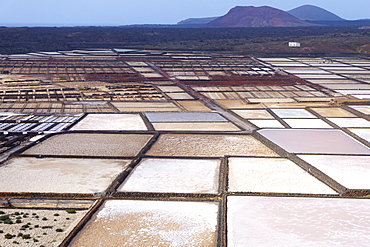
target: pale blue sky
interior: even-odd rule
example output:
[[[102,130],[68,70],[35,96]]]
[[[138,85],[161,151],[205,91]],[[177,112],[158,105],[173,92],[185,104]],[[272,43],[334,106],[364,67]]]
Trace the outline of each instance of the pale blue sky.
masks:
[[[326,9],[336,14],[345,19],[361,19],[370,18],[370,0],[354,0],[350,1],[346,0],[0,0],[0,25],[15,26],[23,25],[56,26],[95,25],[113,25],[146,24],[174,24],[183,19],[194,17],[207,17],[220,16],[226,14],[229,9],[235,6],[271,6],[284,10],[288,10],[306,4],[312,4]]]

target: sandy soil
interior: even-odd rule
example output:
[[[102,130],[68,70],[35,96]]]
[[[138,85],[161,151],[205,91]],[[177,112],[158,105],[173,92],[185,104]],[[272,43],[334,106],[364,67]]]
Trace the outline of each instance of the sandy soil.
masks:
[[[24,153],[29,154],[54,155],[69,155],[92,156],[136,156],[143,146],[148,142],[152,136],[148,135],[122,134],[85,134],[67,133],[69,134],[64,134],[53,136],[37,145],[25,151]]]
[[[74,240],[70,246],[86,247],[95,246],[148,246],[182,246],[186,247],[191,246],[216,246],[216,232],[218,207],[216,203],[196,202],[151,201],[114,200],[105,202],[101,209],[91,220]]]
[[[229,109],[245,108],[249,108],[248,107],[243,101],[239,100],[215,100],[215,102],[224,108]]]
[[[205,106],[201,103],[197,101],[177,101],[177,103],[184,107],[187,111],[210,111],[210,109]]]
[[[67,235],[86,213],[86,210],[78,211],[74,214],[70,214],[63,210],[50,210],[28,209],[8,209],[0,208],[5,214],[0,214],[0,216],[9,215],[14,224],[8,224],[0,223],[0,229],[4,232],[0,234],[0,246],[31,246],[38,247],[42,245],[49,247],[55,246],[59,246],[60,244]],[[21,236],[17,237],[19,233],[24,234],[29,234],[31,238],[29,239],[23,239]],[[17,235],[10,239],[5,239],[4,235],[8,234]],[[23,226],[29,224],[29,227],[25,228],[25,230],[20,230]],[[16,223],[16,219],[18,216],[22,223]],[[10,215],[17,212],[21,215]],[[56,229],[62,229],[62,232],[57,232]],[[26,218],[24,218],[24,214],[28,214]],[[12,243],[14,241],[18,242],[19,244]],[[44,216],[47,220],[43,220]],[[54,214],[60,215],[58,217]]]
[[[253,137],[248,135],[208,135],[204,134],[194,135],[170,134],[165,134],[160,136],[157,141],[147,153],[147,155],[170,156],[192,156],[201,157],[199,156],[208,157],[222,157],[226,155],[246,155],[251,156],[255,155],[264,156],[276,156],[278,155],[268,148]]]
[[[326,117],[356,117],[355,115],[341,108],[310,108],[313,110],[321,115],[321,116]]]
[[[242,117],[246,119],[274,119],[274,117],[269,113],[265,110],[233,110],[233,112],[234,112]]]

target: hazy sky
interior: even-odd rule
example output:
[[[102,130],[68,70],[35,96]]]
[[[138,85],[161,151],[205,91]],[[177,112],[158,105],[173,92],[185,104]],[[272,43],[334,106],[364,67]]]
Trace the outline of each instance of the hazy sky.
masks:
[[[174,24],[181,20],[192,17],[207,17],[220,16],[226,14],[229,9],[235,6],[271,6],[284,10],[288,10],[306,4],[312,4],[326,9],[336,14],[345,19],[361,19],[370,18],[370,0],[263,0],[0,0],[0,25],[13,26],[26,25],[33,26],[37,25],[42,26],[63,26],[86,25],[117,25],[140,24]]]

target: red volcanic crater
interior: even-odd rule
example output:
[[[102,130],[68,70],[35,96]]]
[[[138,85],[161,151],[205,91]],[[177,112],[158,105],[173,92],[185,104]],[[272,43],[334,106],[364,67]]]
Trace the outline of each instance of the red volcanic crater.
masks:
[[[205,26],[210,27],[284,27],[307,26],[312,26],[313,24],[308,23],[298,19],[292,15],[285,12],[281,10],[274,8],[265,6],[261,7],[245,6],[238,6],[231,9],[227,14],[212,21]]]

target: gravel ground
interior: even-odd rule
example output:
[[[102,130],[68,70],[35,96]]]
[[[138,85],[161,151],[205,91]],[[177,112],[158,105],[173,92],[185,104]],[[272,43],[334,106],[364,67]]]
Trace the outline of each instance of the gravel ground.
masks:
[[[43,245],[48,247],[59,246],[62,241],[87,212],[86,210],[81,211],[79,210],[72,214],[66,212],[66,210],[52,210],[30,209],[8,209],[0,208],[0,210],[6,214],[0,214],[0,216],[9,216],[13,224],[0,223],[0,230],[2,231],[0,234],[0,246],[30,246],[39,247]],[[8,239],[4,236],[7,234],[15,236]],[[30,238],[27,237],[28,233]],[[15,223],[20,221],[20,223]]]
[[[24,152],[25,154],[48,155],[68,155],[91,156],[136,156],[138,153],[150,139],[152,135],[119,134],[85,134],[67,133],[69,134],[64,134],[53,136]]]
[[[180,156],[211,157],[222,157],[227,155],[264,156],[276,156],[278,155],[253,137],[248,135],[212,135],[200,134],[196,135],[174,134],[165,134],[160,136],[157,141],[147,153],[147,155],[160,156]]]

